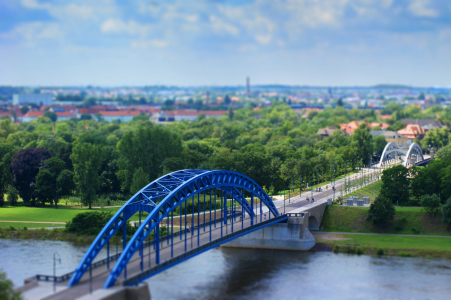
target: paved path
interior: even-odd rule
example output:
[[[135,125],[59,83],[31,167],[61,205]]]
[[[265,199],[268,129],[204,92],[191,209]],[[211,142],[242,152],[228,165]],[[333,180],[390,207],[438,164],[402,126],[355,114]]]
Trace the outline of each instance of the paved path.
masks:
[[[433,235],[420,235],[400,234],[394,234],[374,233],[363,233],[343,232],[332,232],[314,231],[316,232],[312,232],[314,236],[317,235],[333,234],[348,235],[366,235],[385,236],[390,236],[409,237],[423,237],[442,238],[451,238],[451,236]]]

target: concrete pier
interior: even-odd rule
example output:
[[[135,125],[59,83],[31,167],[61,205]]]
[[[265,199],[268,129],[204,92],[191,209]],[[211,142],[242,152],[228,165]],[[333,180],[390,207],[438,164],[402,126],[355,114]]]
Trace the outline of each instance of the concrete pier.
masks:
[[[244,236],[231,241],[223,245],[223,247],[250,248],[272,249],[306,251],[312,248],[315,244],[315,239],[308,229],[309,213],[301,213],[297,214],[288,214],[289,217],[286,223],[278,223],[250,233]]]

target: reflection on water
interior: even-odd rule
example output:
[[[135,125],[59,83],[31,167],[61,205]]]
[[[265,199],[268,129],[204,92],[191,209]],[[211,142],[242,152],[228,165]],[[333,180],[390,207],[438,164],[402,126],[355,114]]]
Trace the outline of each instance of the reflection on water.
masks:
[[[343,254],[298,252],[269,250],[217,248],[185,262],[148,280],[153,299],[264,299],[316,299],[320,298],[349,299],[418,298],[449,299],[451,294],[450,280],[451,276],[451,260],[391,257],[360,256]],[[75,268],[88,246],[77,246],[69,242],[22,240],[17,241],[0,239],[0,265],[14,281],[16,285],[21,284],[24,278],[40,273],[52,274],[53,252],[57,251],[61,256],[63,265],[57,265],[57,274],[63,274]]]
[[[53,275],[53,255],[56,251],[61,259],[61,264],[56,263],[56,274],[61,275],[73,271],[80,261],[89,245],[79,245],[71,242],[63,241],[37,240],[30,239],[28,240],[18,240],[0,239],[0,267],[6,272],[8,277],[13,281],[15,286],[22,285],[24,280],[29,277],[39,274],[49,275]],[[106,257],[106,250],[99,253],[98,259]]]

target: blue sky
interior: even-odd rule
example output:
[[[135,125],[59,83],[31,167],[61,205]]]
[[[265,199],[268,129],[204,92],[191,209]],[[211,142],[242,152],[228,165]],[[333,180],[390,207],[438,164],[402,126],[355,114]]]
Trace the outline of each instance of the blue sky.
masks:
[[[157,84],[180,85],[244,85],[246,76],[251,76],[251,83],[266,84],[323,85],[331,86],[348,85],[370,85],[384,83],[424,86],[451,86],[451,1],[427,0],[234,0],[157,0],[119,1],[107,0],[83,1],[0,0],[0,85],[153,85]]]

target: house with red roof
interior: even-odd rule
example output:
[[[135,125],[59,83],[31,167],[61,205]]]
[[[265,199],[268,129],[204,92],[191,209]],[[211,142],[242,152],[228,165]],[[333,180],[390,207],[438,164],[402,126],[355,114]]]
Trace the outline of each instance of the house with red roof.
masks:
[[[397,132],[403,136],[409,139],[416,139],[414,138],[422,139],[425,135],[426,132],[425,131],[420,125],[416,124],[410,124],[405,127],[405,128],[398,131]]]
[[[11,120],[12,123],[14,121],[14,117],[10,112],[0,111],[0,119],[3,119],[7,117]]]
[[[139,116],[141,112],[139,111],[126,110],[106,111],[102,110],[104,111],[99,111],[99,113],[105,121],[111,122],[116,120],[120,120],[122,122],[128,122],[132,120],[134,116]]]
[[[45,112],[43,111],[29,111],[23,116],[22,121],[24,122],[28,122],[37,119],[39,117],[43,117]]]

